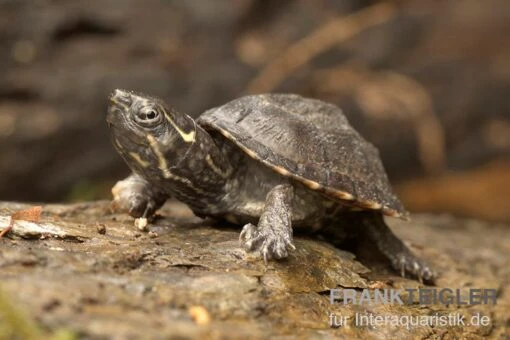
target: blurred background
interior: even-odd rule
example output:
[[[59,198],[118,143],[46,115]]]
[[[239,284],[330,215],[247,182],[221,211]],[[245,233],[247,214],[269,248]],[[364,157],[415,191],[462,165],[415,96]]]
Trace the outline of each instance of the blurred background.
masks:
[[[115,88],[133,89],[160,96],[180,110],[195,117],[207,109],[248,93],[291,92],[332,102],[341,107],[355,128],[379,148],[390,178],[403,201],[410,211],[442,212],[497,221],[510,221],[510,4],[509,0],[417,1],[336,0],[217,0],[213,1],[129,0],[0,0],[0,200],[38,202],[109,199],[111,186],[129,172],[111,145],[105,120],[107,94]]]

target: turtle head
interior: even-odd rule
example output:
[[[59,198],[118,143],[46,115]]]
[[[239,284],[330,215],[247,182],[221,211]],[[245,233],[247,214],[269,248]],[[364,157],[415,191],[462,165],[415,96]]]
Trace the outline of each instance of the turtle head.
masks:
[[[152,97],[130,91],[115,89],[110,96],[107,117],[107,121],[112,129],[128,136],[135,140],[146,139],[147,134],[159,135],[165,132],[165,114],[170,111],[162,100]]]
[[[173,165],[178,159],[180,154],[186,152],[191,144],[195,141],[196,125],[192,118],[167,106],[163,100],[143,94],[124,90],[116,89],[110,94],[107,117],[107,121],[110,128],[113,142],[116,148],[132,169],[139,173],[166,165]]]

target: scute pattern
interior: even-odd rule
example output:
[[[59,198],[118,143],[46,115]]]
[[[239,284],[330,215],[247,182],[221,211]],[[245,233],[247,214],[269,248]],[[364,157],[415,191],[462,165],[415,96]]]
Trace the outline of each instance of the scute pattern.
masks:
[[[291,94],[266,94],[242,97],[220,107],[209,110],[200,116],[198,123],[208,130],[217,130],[240,147],[245,152],[281,173],[277,168],[283,168],[289,172],[288,176],[297,179],[312,189],[320,191],[330,198],[351,203],[364,209],[381,209],[384,214],[406,219],[408,214],[392,190],[377,150],[374,146],[365,140],[351,127],[340,109],[332,104]]]

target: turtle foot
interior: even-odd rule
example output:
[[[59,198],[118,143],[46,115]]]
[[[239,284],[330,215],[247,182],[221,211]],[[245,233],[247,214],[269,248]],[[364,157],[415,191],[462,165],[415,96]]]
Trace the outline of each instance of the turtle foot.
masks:
[[[246,250],[251,252],[254,251],[259,251],[266,265],[269,259],[282,259],[288,257],[288,249],[296,249],[292,241],[292,236],[287,233],[276,233],[274,229],[270,226],[266,226],[260,223],[258,227],[250,223],[245,225],[240,235],[240,242],[242,247]]]
[[[427,264],[416,256],[411,251],[391,230],[385,223],[381,214],[365,212],[362,216],[362,231],[366,237],[374,243],[381,253],[385,255],[390,261],[392,265],[404,278],[407,274],[417,278],[421,282],[425,281],[433,283],[437,275]]]
[[[113,206],[123,211],[126,211],[133,217],[140,220],[134,224],[146,225],[148,219],[152,217],[157,209],[164,203],[167,197],[163,194],[155,190],[150,184],[137,175],[133,174],[117,183],[112,189],[112,193],[114,197]]]

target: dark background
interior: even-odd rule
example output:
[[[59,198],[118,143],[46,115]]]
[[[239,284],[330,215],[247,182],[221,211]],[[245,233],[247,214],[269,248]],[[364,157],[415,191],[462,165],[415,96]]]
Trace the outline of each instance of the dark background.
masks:
[[[52,1],[0,1],[0,200],[67,201],[109,198],[110,187],[129,172],[111,145],[105,121],[106,97],[113,88],[133,89],[160,96],[177,108],[193,116],[247,93],[276,92],[293,92],[330,101],[340,106],[358,130],[380,148],[385,165],[398,193],[411,211],[450,212],[458,215],[505,221],[510,220],[510,35],[510,3],[506,0],[431,1],[427,0],[389,2],[348,0],[337,1],[267,0],[165,1],[160,0]],[[378,20],[379,24],[370,26],[370,20]]]

